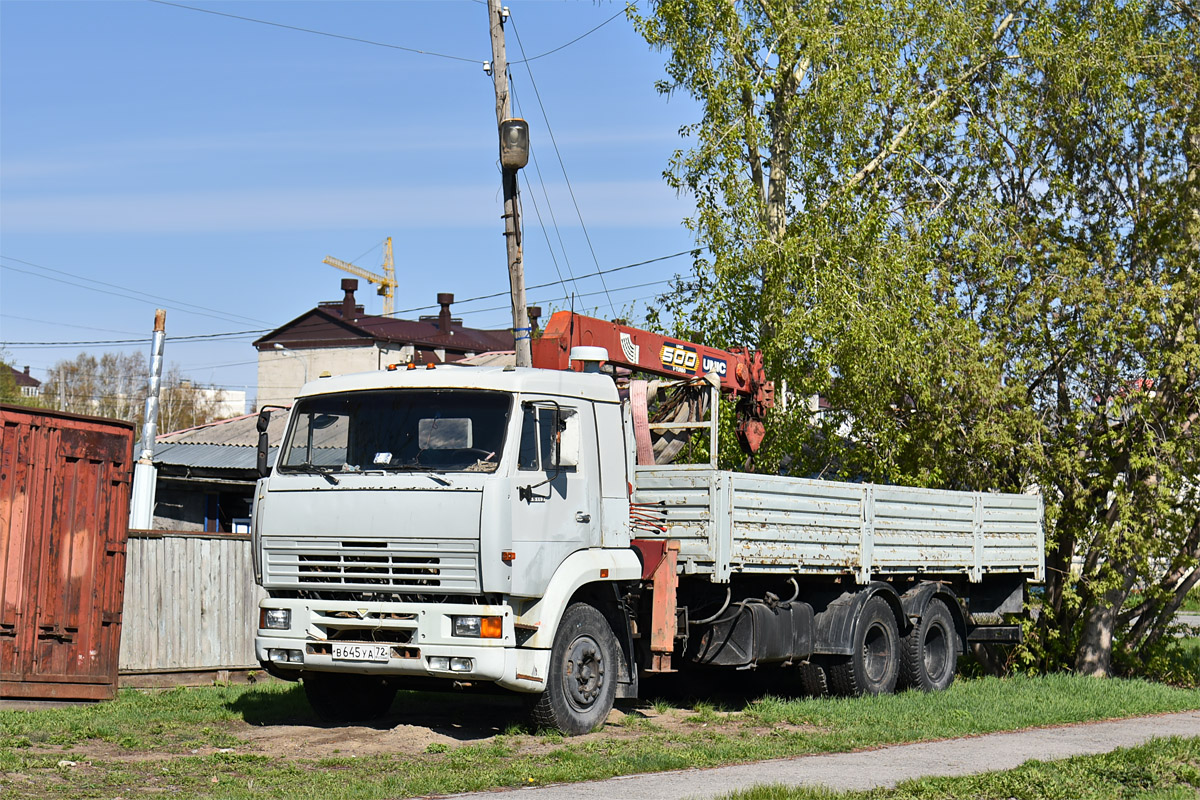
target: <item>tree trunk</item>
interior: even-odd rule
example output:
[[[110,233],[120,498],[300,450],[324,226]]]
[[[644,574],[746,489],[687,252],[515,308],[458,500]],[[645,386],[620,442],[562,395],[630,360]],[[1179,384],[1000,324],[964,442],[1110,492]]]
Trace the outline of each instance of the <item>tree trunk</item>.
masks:
[[[1122,586],[1109,589],[1086,609],[1081,637],[1076,653],[1075,669],[1078,674],[1096,677],[1107,677],[1111,675],[1113,644],[1113,636],[1119,612],[1133,583],[1134,577],[1132,571],[1126,570]]]
[[[1113,634],[1117,613],[1117,606],[1106,603],[1094,605],[1087,612],[1081,639],[1077,650],[1075,668],[1078,674],[1096,677],[1108,677],[1111,672]]]

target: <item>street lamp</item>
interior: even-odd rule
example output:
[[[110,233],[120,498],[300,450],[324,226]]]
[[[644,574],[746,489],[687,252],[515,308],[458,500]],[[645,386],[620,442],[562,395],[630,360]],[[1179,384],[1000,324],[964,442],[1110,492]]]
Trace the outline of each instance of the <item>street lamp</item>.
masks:
[[[308,367],[307,360],[299,354],[294,351],[287,348],[280,343],[276,342],[273,346],[277,350],[286,355],[297,358],[301,363],[304,373],[304,383],[308,383]]]

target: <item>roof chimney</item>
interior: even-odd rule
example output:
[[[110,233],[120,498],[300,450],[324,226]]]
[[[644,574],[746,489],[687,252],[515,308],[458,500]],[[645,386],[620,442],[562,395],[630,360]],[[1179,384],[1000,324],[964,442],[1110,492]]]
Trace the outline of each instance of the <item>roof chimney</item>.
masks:
[[[24,365],[24,375],[29,376],[30,374],[30,366],[26,365],[25,367]]]
[[[527,306],[527,315],[533,332],[537,331],[539,327],[538,323],[542,312],[541,306]]]
[[[358,280],[351,278],[341,279],[341,287],[345,294],[342,303],[342,309],[341,313],[343,320],[349,320],[354,316],[356,303],[354,294],[358,287]]]
[[[444,333],[450,332],[451,320],[451,315],[450,306],[454,301],[454,295],[451,293],[438,293],[437,297],[437,301],[441,308],[439,313],[438,326],[439,332]]]

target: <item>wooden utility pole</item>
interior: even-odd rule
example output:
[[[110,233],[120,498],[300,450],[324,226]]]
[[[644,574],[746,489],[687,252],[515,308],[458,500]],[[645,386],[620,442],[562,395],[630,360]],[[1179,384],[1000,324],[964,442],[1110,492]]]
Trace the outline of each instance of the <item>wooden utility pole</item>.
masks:
[[[517,192],[517,170],[505,168],[502,172],[505,230],[512,310],[514,340],[517,367],[531,367],[531,328],[528,320]],[[495,89],[498,132],[500,124],[511,116],[503,24],[507,16],[507,8],[502,9],[500,0],[487,0],[493,58],[491,68]]]

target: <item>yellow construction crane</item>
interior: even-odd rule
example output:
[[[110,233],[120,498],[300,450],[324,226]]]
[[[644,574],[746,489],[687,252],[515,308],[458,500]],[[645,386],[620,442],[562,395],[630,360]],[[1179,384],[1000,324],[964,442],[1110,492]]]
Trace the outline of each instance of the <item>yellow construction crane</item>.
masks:
[[[396,282],[393,261],[392,238],[387,236],[384,249],[383,276],[328,255],[323,259],[324,263],[364,279],[370,283],[378,285],[377,294],[383,296],[383,315],[390,317],[394,311],[394,301]]]

